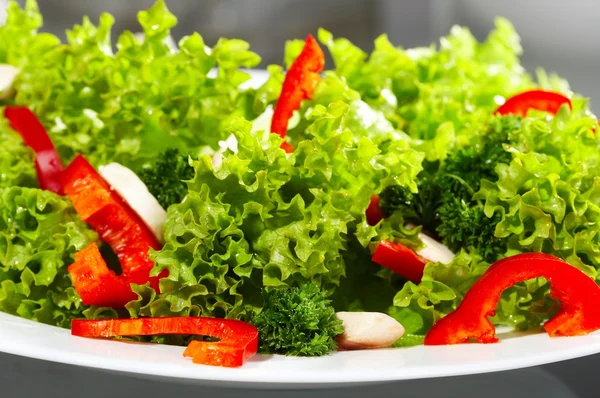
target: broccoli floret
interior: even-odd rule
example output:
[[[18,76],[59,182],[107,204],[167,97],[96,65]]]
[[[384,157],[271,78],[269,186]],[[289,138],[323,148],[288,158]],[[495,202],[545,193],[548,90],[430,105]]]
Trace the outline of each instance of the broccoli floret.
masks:
[[[511,132],[519,128],[521,118],[512,116],[494,118],[486,133],[479,142],[474,145],[463,148],[452,154],[447,158],[440,173],[447,181],[440,184],[446,187],[445,195],[457,196],[469,202],[474,192],[479,190],[481,179],[496,180],[495,168],[498,163],[508,164],[512,160],[512,155],[504,150],[503,144],[509,142],[509,136]]]
[[[435,236],[435,232],[451,250],[458,251],[464,247],[472,247],[488,261],[493,261],[506,252],[506,239],[496,238],[494,234],[496,225],[500,220],[499,213],[491,218],[486,217],[481,204],[472,200],[473,194],[480,189],[481,180],[485,179],[493,181],[497,179],[495,168],[498,163],[508,164],[513,156],[504,150],[503,144],[511,142],[511,133],[520,128],[521,118],[512,116],[494,118],[486,132],[475,140],[474,144],[460,149],[449,155],[440,166],[432,165],[418,176],[418,193],[412,193],[404,187],[394,186],[384,189],[380,196],[380,204],[384,212],[390,215],[396,211],[400,212],[406,221],[422,225],[424,230]]]
[[[471,200],[474,193],[480,189],[481,180],[485,179],[493,181],[497,178],[495,168],[498,163],[508,164],[513,157],[503,149],[503,144],[510,142],[510,134],[520,128],[520,117],[507,116],[494,119],[485,135],[478,144],[459,150],[447,158],[443,168],[438,175],[439,190],[443,192],[437,211],[439,223],[436,227],[436,231],[450,249],[456,251],[463,247],[473,247],[486,261],[493,261],[506,252],[506,239],[496,238],[494,234],[496,225],[500,220],[500,215],[496,214],[491,218],[486,217],[480,204]]]
[[[316,284],[306,284],[300,287],[267,291],[263,290],[263,309],[250,321],[259,329],[259,350],[264,353],[273,353],[297,356],[321,356],[337,349],[335,337],[343,332],[342,322],[335,316],[335,312],[325,292],[321,291]]]
[[[436,230],[443,241],[452,251],[457,252],[464,247],[472,247],[481,255],[484,260],[491,262],[495,261],[498,257],[506,252],[507,248],[507,239],[499,238],[495,237],[495,229],[497,224],[501,218],[497,212],[491,219],[485,215],[481,206],[471,206],[463,200],[458,199],[454,199],[445,203],[439,207],[438,212],[440,223]]]
[[[188,164],[188,155],[183,155],[176,149],[169,149],[158,156],[156,162],[152,165],[141,169],[138,174],[140,178],[146,185],[151,193],[155,196],[162,207],[166,209],[172,204],[181,203],[187,192],[187,185],[183,181],[192,179],[194,175],[194,169]]]
[[[412,193],[407,187],[397,185],[399,186],[390,186],[384,189],[380,195],[380,206],[383,212],[387,214],[391,214],[398,210],[402,212],[407,218],[412,217],[420,217],[421,211],[422,209],[417,200],[420,196]]]
[[[412,193],[408,188],[401,186],[390,186],[384,189],[380,195],[380,205],[383,212],[389,215],[397,211],[401,213],[406,221],[415,223],[427,227],[434,226],[437,218],[435,211],[439,204],[441,193],[437,179],[433,176],[426,172],[422,172],[418,177],[418,193]]]
[[[488,143],[505,143],[511,141],[511,134],[516,131],[520,130],[522,119],[520,116],[507,115],[497,117],[492,120],[489,125],[485,136]]]

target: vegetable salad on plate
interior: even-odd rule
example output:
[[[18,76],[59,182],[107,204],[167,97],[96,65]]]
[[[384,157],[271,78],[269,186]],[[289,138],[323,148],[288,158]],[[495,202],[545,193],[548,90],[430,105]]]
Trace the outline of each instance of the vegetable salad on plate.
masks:
[[[196,32],[171,45],[170,30],[178,22],[162,0],[137,15],[144,36],[127,31],[111,39],[112,16],[104,13],[96,23],[87,18],[67,32],[66,41],[39,31],[43,22],[35,0],[29,0],[23,8],[11,1],[5,26],[0,26],[0,311],[71,330],[75,336],[129,339],[187,346],[184,355],[199,364],[239,367],[257,352],[318,357],[339,350],[497,341],[495,325],[522,330],[544,330],[551,336],[581,335],[600,329],[598,273],[600,266],[600,141],[587,99],[571,91],[566,81],[539,68],[533,77],[520,64],[520,39],[510,22],[500,18],[486,40],[479,43],[466,28],[455,26],[438,44],[406,50],[379,36],[370,54],[325,30],[286,44],[283,64],[268,66],[268,80],[257,86],[248,83],[261,58],[243,40],[222,38],[210,48]]]

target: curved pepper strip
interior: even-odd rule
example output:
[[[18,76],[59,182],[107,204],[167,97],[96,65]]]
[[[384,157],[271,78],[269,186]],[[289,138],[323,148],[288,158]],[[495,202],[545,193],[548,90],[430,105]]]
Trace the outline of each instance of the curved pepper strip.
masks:
[[[319,73],[323,70],[325,62],[325,57],[322,50],[312,35],[309,35],[305,42],[304,48],[288,70],[283,84],[281,93],[277,101],[271,123],[271,132],[278,134],[283,138],[286,134],[289,121],[294,111],[300,108],[301,102],[306,99],[311,99],[313,95],[315,87],[321,80]],[[289,153],[292,148],[284,143],[282,147]]]
[[[233,367],[241,366],[258,351],[258,330],[253,326],[242,321],[202,317],[162,317],[160,318],[112,319],[94,320],[73,320],[71,331],[72,335],[84,337],[103,337],[155,335],[175,334],[208,336],[221,339],[217,342],[192,341],[188,346],[183,355],[187,357],[191,357],[194,363],[216,366]]]
[[[389,269],[403,277],[417,284],[421,282],[425,266],[429,261],[420,256],[413,250],[401,244],[392,242],[385,240],[381,240],[372,257],[372,261]]]
[[[570,99],[562,94],[554,92],[542,90],[531,90],[516,95],[510,98],[501,106],[495,111],[495,115],[508,115],[510,114],[525,117],[529,109],[534,109],[547,112],[555,115],[563,105],[567,104],[571,110],[572,106]]]
[[[154,265],[148,254],[149,249],[160,249],[159,242],[141,219],[109,186],[83,156],[78,155],[64,171],[62,180],[65,194],[69,197],[82,220],[88,223],[113,250],[119,259],[123,273],[119,277],[107,267],[94,243],[76,255],[76,261],[68,269],[76,289],[80,295],[84,304],[102,306],[121,307],[137,295],[123,293],[123,287],[129,287],[130,283],[143,284],[149,282],[152,288],[159,292],[158,283],[160,277],[150,277],[149,274]]]
[[[128,302],[136,299],[137,295],[131,290],[130,283],[145,284],[148,280],[148,273],[145,274],[141,272],[127,277],[120,277],[108,268],[96,244],[92,244],[82,250],[74,254],[75,262],[67,268],[74,286],[81,298],[83,303],[87,305],[94,305],[117,308],[121,308]],[[153,278],[152,283],[153,287],[158,288]]]
[[[12,128],[20,134],[25,144],[33,149],[36,155],[35,162],[36,171],[41,190],[42,189],[51,191],[61,195],[63,194],[61,181],[60,178],[63,171],[63,166],[60,158],[47,132],[39,120],[28,108],[20,106],[7,106],[4,110],[4,116],[9,122]]]
[[[464,343],[474,338],[482,343],[497,343],[494,325],[489,321],[488,316],[493,316],[503,291],[517,283],[538,277],[544,277],[550,283],[551,289],[550,296],[562,302],[560,312],[544,324],[544,328],[551,337],[583,335],[600,329],[600,287],[580,270],[553,256],[541,253],[525,253],[503,259],[492,265],[472,286],[457,309],[436,323],[425,337],[424,345],[443,345]]]

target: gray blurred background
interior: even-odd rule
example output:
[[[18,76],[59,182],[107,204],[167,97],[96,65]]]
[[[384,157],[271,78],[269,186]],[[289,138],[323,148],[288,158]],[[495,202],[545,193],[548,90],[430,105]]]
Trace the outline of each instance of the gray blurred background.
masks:
[[[385,31],[394,44],[410,47],[430,44],[446,33],[453,24],[467,25],[480,40],[492,29],[494,16],[504,16],[511,20],[521,35],[525,52],[523,63],[531,71],[541,66],[568,79],[574,90],[593,99],[592,106],[600,114],[600,81],[597,72],[600,61],[600,0],[390,0],[167,0],[168,6],[180,19],[173,33],[175,40],[194,31],[200,32],[210,46],[221,36],[236,37],[249,41],[253,49],[263,57],[263,66],[272,63],[282,63],[283,43],[288,39],[302,38],[322,27],[351,40],[366,50],[370,50],[374,39]],[[599,397],[600,381],[595,375],[600,367],[600,355],[534,369],[501,373],[494,375],[405,383],[339,391],[297,393],[292,396],[333,397],[394,396],[493,397]],[[93,387],[84,393],[90,398],[105,396],[185,397],[206,394],[211,396],[284,397],[288,394],[245,393],[163,383],[158,380],[151,382],[36,361],[0,354],[0,382],[3,396],[80,397],[84,386]],[[125,29],[139,31],[136,16],[138,10],[150,7],[154,0],[38,0],[45,18],[45,29],[64,38],[64,31],[88,14],[95,22],[101,12],[108,11],[117,17],[113,37]],[[1,9],[7,0],[0,0]]]
[[[591,103],[600,114],[600,80],[595,77],[600,61],[600,0],[505,0],[501,1],[493,0],[167,0],[167,4],[180,20],[173,33],[175,40],[194,31],[200,32],[210,46],[221,36],[242,38],[250,42],[253,49],[263,57],[263,65],[282,62],[283,43],[288,39],[301,38],[323,26],[337,35],[347,37],[365,50],[370,50],[376,35],[386,32],[394,44],[410,47],[430,44],[446,33],[453,24],[467,25],[479,39],[483,39],[492,27],[494,16],[504,16],[511,20],[522,36],[525,52],[523,63],[531,71],[541,66],[568,79],[574,90],[586,96],[599,99]],[[37,0],[45,18],[45,30],[64,37],[64,31],[86,15],[96,21],[101,12],[107,11],[116,16],[114,36],[124,29],[139,30],[136,18],[137,11],[151,6],[155,0]],[[7,0],[0,0],[0,6]]]

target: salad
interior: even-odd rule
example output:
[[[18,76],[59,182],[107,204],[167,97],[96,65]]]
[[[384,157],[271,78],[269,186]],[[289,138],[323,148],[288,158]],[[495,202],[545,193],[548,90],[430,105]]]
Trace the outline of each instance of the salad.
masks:
[[[466,28],[455,26],[437,45],[409,50],[393,45],[384,34],[377,38],[371,55],[322,28],[316,36],[287,42],[282,65],[269,65],[265,84],[252,88],[248,71],[261,61],[243,40],[222,38],[210,48],[196,32],[171,45],[170,30],[178,22],[162,0],[137,15],[144,37],[128,31],[111,40],[112,15],[103,14],[96,23],[87,18],[67,32],[67,42],[40,31],[42,19],[35,0],[28,0],[23,8],[11,1],[6,24],[0,28],[0,311],[67,329],[82,337],[109,337],[188,346],[184,355],[201,364],[237,367],[258,352],[318,357],[337,350],[496,341],[496,324],[523,330],[544,328],[550,336],[582,335],[600,328],[598,272],[600,265],[600,141],[597,121],[585,98],[571,91],[566,81],[539,68],[534,77],[520,65],[521,43],[511,23],[501,18],[484,42],[478,42]]]

